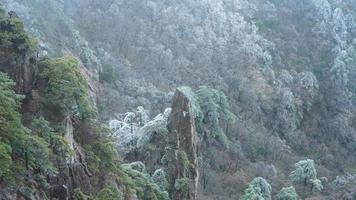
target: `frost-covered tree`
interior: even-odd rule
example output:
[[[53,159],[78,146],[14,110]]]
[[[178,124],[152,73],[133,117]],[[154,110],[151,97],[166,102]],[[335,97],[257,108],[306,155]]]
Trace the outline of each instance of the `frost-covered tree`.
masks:
[[[157,116],[152,119],[150,119],[146,110],[140,105],[135,112],[128,112],[120,114],[117,114],[117,119],[112,120],[109,122],[109,126],[112,130],[117,140],[117,147],[121,153],[127,153],[138,148],[143,148],[148,147],[150,143],[153,138],[158,138],[164,142],[166,137],[168,133],[167,125],[169,116],[171,112],[170,108],[165,109],[163,113],[158,114]]]
[[[330,19],[332,15],[332,9],[330,3],[329,4],[328,0],[313,0],[312,2],[317,10],[318,17],[319,17],[321,21],[318,27],[317,26],[319,32],[324,34],[328,32],[328,24]]]
[[[137,142],[138,146],[142,146],[145,144],[149,143],[152,138],[156,135],[163,139],[167,136],[168,132],[167,126],[168,124],[168,119],[170,115],[172,109],[168,108],[163,112],[164,113],[159,114],[154,118],[150,121],[145,124],[139,131],[140,133],[140,137]]]
[[[292,181],[299,186],[301,186],[303,191],[303,194],[308,193],[316,192],[316,191],[320,192],[323,188],[321,181],[317,178],[317,170],[316,172],[314,161],[309,159],[305,159],[307,160],[302,160],[295,164],[295,170],[291,172],[290,176],[289,176]]]
[[[153,182],[159,186],[162,190],[166,190],[168,186],[168,182],[166,178],[166,172],[162,169],[157,169],[152,176],[152,178]]]
[[[270,184],[264,179],[260,177],[258,177],[254,179],[253,180],[249,185],[249,186],[245,191],[244,195],[239,199],[241,200],[271,200],[271,196],[272,188]]]
[[[162,178],[166,175],[164,175],[163,171],[158,170],[157,173],[156,172],[152,178],[145,170],[145,165],[141,162],[133,162],[135,163],[123,164],[122,167],[123,171],[127,174],[127,180],[130,180],[133,185],[134,183],[136,189],[145,192],[137,192],[138,199],[148,199],[167,200],[169,199],[168,194],[165,187],[160,187],[165,185],[158,185],[162,183],[161,177]]]
[[[229,125],[236,120],[236,116],[230,111],[230,106],[226,96],[223,92],[206,86],[202,86],[195,92],[189,87],[180,87],[180,90],[188,97],[190,101],[192,106],[192,110],[195,120],[195,124],[198,132],[203,135],[204,142],[208,143],[214,140],[218,141],[226,147],[228,147],[230,142],[226,134],[229,132]]]
[[[229,104],[226,95],[221,91],[216,90],[205,86],[202,86],[197,90],[196,94],[200,107],[202,114],[200,121],[197,125],[198,130],[207,134],[209,138],[215,138],[227,147],[229,144],[229,140],[226,135],[228,131],[228,127],[230,123],[234,121],[236,117],[229,109]],[[225,127],[221,127],[222,123]]]
[[[277,193],[276,200],[298,200],[298,196],[294,187],[292,186],[288,187],[286,187],[282,188],[278,194]]]
[[[145,164],[140,161],[135,161],[137,162],[128,163],[130,164],[124,164],[130,167],[131,169],[144,173],[146,173],[146,169]]]
[[[300,124],[304,116],[304,113],[310,111],[318,96],[319,88],[319,84],[317,79],[312,72],[302,72],[298,73],[294,72],[289,73],[289,72],[285,70],[281,74],[278,79],[278,84],[280,88],[277,91],[277,97],[278,101],[277,108],[277,115],[278,131],[283,137],[287,139],[291,139],[291,138]]]

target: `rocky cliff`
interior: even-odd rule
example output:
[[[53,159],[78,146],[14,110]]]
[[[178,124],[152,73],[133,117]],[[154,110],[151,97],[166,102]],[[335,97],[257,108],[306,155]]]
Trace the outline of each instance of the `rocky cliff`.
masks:
[[[169,127],[168,142],[166,149],[165,159],[169,158],[166,169],[170,186],[172,189],[171,196],[173,200],[193,199],[197,199],[197,194],[199,178],[199,173],[197,157],[198,153],[199,140],[195,125],[195,121],[192,109],[192,104],[187,96],[182,89],[177,89],[173,98],[172,109],[168,127]]]

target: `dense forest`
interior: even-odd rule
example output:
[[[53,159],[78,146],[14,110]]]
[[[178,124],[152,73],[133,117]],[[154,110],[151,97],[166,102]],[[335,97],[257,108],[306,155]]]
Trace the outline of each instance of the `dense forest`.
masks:
[[[350,0],[125,0],[0,0],[0,200],[240,200],[356,200],[356,1]]]

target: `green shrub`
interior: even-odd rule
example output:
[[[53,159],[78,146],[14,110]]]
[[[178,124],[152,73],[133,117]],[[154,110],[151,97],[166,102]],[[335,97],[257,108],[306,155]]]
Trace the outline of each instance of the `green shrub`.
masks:
[[[174,185],[175,190],[179,192],[184,198],[189,198],[190,194],[189,196],[189,179],[184,177],[185,178],[176,179]]]
[[[0,139],[0,182],[4,182],[6,184],[10,184],[14,183],[15,179],[13,168],[15,163],[13,162],[12,157],[16,153],[19,157],[23,156],[23,149],[25,142],[25,137],[26,131],[21,122],[21,117],[18,111],[22,97],[14,92],[13,88],[15,84],[6,74],[0,72],[0,134],[1,132]]]
[[[203,119],[202,121],[205,126],[207,126],[210,132],[211,136],[217,139],[226,146],[228,146],[229,141],[225,134],[226,134],[220,124],[226,124],[234,121],[237,117],[229,110],[229,106],[227,98],[223,92],[203,86],[202,85],[196,93],[198,97],[201,109],[203,113]]]
[[[29,37],[27,33],[25,32],[23,24],[20,19],[14,18],[15,19],[4,18],[0,18],[0,47],[1,51],[9,53],[11,56],[11,61],[15,64],[22,62],[24,62],[28,55],[32,54],[35,50],[37,46],[36,42],[33,38]]]
[[[63,56],[65,57],[58,58],[51,60],[46,60],[42,61],[48,67],[43,70],[42,74],[48,81],[46,91],[46,95],[48,99],[49,103],[59,106],[63,111],[62,115],[68,116],[69,115],[77,116],[82,120],[86,120],[90,119],[95,115],[95,111],[90,102],[88,84],[82,73],[81,73],[77,59],[71,56]]]
[[[37,134],[39,136],[46,140],[46,142],[50,143],[54,134],[55,134],[53,128],[51,128],[49,122],[47,121],[42,117],[34,119],[33,120],[31,126],[33,128],[33,132]]]
[[[85,195],[79,188],[75,188],[77,189],[74,189],[73,194],[72,196],[73,200],[90,200],[91,198],[87,195]]]
[[[54,174],[56,171],[49,159],[50,153],[49,144],[45,139],[33,134],[22,125],[21,120],[21,116],[18,111],[20,106],[20,101],[23,97],[16,94],[13,89],[15,83],[7,77],[8,76],[0,72],[0,134],[1,132],[0,141],[0,147],[2,148],[0,160],[2,164],[1,166],[3,169],[0,177],[3,181],[8,182],[15,179],[11,175],[10,170],[14,172],[13,168],[20,168],[14,165],[16,164],[11,158],[16,157],[16,161],[23,160],[27,168],[39,170],[44,173]],[[21,172],[17,171],[15,172],[19,173]]]
[[[123,175],[120,175],[125,177],[125,184],[129,185],[129,187],[135,191],[139,199],[156,200],[167,200],[169,199],[168,192],[164,190],[166,189],[161,188],[155,183],[154,183],[152,179],[147,173],[138,171],[138,170],[131,168],[136,165],[127,164],[123,164],[125,165],[122,165]],[[139,169],[143,167],[138,168]]]
[[[103,129],[101,125],[96,129],[94,129],[95,133],[89,137],[92,137],[92,138],[86,141],[88,137],[84,138],[85,145],[83,145],[86,156],[86,159],[88,163],[88,167],[91,172],[94,173],[101,171],[106,173],[111,172],[116,173],[120,164],[120,157],[116,149],[115,145],[115,141],[111,138],[110,133],[103,133],[107,129]]]
[[[159,186],[161,190],[165,191],[168,187],[168,182],[166,178],[166,173],[163,169],[159,169],[157,170],[156,170],[152,176],[152,178],[153,182]]]
[[[290,176],[289,176],[293,182],[303,187],[305,191],[306,187],[310,187],[312,191],[321,191],[323,188],[321,181],[317,178],[317,172],[315,168],[314,161],[309,159],[305,159],[307,160],[302,160],[295,164],[295,170],[291,172]]]
[[[95,200],[124,200],[123,195],[120,191],[116,190],[118,189],[114,187],[106,187],[100,191],[96,196],[94,199]]]
[[[124,164],[124,166],[128,165],[128,167],[132,169],[142,173],[146,173],[146,168],[144,164],[145,163],[143,163],[140,161],[135,161],[137,162],[133,162],[129,164]]]
[[[101,162],[102,169],[113,170],[118,165],[119,161],[119,156],[116,150],[115,145],[113,142],[108,142],[104,143],[100,143],[99,145],[99,148],[97,149],[99,158],[100,158]]]
[[[260,177],[258,177],[254,179],[253,180],[249,185],[249,186],[245,191],[244,195],[239,199],[241,200],[271,200],[271,196],[272,188],[268,182],[264,179]]]
[[[228,127],[228,125],[236,120],[236,116],[229,110],[229,104],[226,96],[223,92],[210,88],[206,86],[201,86],[195,93],[188,87],[182,87],[178,89],[185,94],[190,101],[192,106],[192,110],[195,121],[196,128],[199,133],[204,133],[208,135],[208,139],[215,139],[217,140],[226,147],[229,147],[230,142],[225,132],[229,130],[227,128],[223,129],[222,126]]]
[[[182,92],[189,100],[191,102],[193,115],[195,119],[197,125],[200,125],[201,121],[202,123],[203,114],[200,106],[200,102],[198,97],[193,91],[190,87],[181,87],[177,89]]]
[[[13,152],[20,154],[22,153],[22,146],[24,142],[25,129],[21,122],[21,117],[18,111],[20,107],[20,102],[23,96],[16,94],[13,89],[16,84],[5,74],[0,72],[0,129],[2,141],[6,143],[6,144],[10,144]]]
[[[33,199],[33,194],[35,193],[36,189],[31,186],[24,186],[19,189],[19,190],[22,196],[24,196],[24,199]]]
[[[296,191],[293,186],[289,186],[291,187],[286,187],[282,188],[280,192],[277,194],[276,199],[279,200],[298,200],[298,196],[296,192]]]
[[[35,174],[34,176],[34,180],[39,184],[41,188],[46,189],[46,190],[50,188],[50,186],[47,181],[45,176],[44,176],[40,174]]]
[[[12,153],[11,148],[12,147],[7,144],[3,143],[0,140],[0,180],[3,180],[8,183],[12,183],[14,180],[13,173],[11,170],[12,163],[11,154]]]
[[[190,163],[189,159],[187,155],[184,151],[180,151],[179,150],[178,155],[179,162],[182,168],[186,171],[189,169]]]
[[[70,149],[63,136],[60,134],[54,131],[54,130],[51,126],[50,128],[50,123],[42,117],[34,119],[33,120],[31,126],[33,130],[33,133],[44,139],[47,143],[49,143],[53,153],[63,157],[66,155],[64,154],[71,153]]]
[[[100,159],[94,152],[93,147],[90,145],[86,144],[85,146],[84,144],[84,151],[86,156],[86,160],[88,164],[88,168],[90,172],[95,173],[99,171]]]
[[[43,172],[45,173],[52,174],[56,173],[56,169],[54,168],[52,163],[49,159],[50,153],[49,145],[44,139],[39,137],[35,135],[28,135],[26,138],[26,142],[27,146],[25,149],[26,155],[28,162],[29,166],[33,169],[39,169]]]

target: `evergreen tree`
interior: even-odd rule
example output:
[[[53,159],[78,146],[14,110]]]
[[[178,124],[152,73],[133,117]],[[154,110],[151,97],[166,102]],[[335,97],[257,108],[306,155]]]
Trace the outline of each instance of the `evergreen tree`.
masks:
[[[64,111],[63,115],[70,115],[77,116],[81,119],[88,119],[92,118],[93,114],[95,113],[91,105],[89,97],[88,84],[79,68],[79,64],[76,58],[69,56],[63,56],[65,57],[58,58],[51,60],[45,60],[41,62],[49,67],[45,68],[42,74],[48,81],[48,83],[46,91],[47,97],[50,103],[60,106]]]
[[[249,185],[249,186],[245,191],[244,195],[239,199],[241,200],[271,200],[271,196],[272,188],[268,182],[264,179],[260,177],[258,177],[254,179],[253,180]]]
[[[0,72],[0,146],[1,150],[0,157],[1,170],[0,177],[0,181],[11,182],[15,180],[13,172],[14,165],[18,165],[17,160],[11,160],[16,157],[22,159],[26,166],[22,166],[21,168],[32,169],[38,169],[42,172],[47,173],[54,173],[55,171],[49,159],[50,151],[48,147],[49,145],[43,138],[33,135],[22,125],[20,112],[18,112],[20,105],[20,101],[23,97],[15,93],[13,89],[15,83],[5,74]]]
[[[205,86],[201,86],[196,93],[197,98],[202,112],[202,119],[201,123],[196,128],[204,130],[204,126],[209,130],[208,135],[209,137],[218,139],[221,143],[228,147],[229,143],[229,140],[226,135],[226,133],[228,130],[228,125],[236,119],[236,117],[229,109],[229,104],[227,98],[223,92]],[[223,124],[226,127],[225,130],[222,127]]]
[[[288,187],[286,187],[282,188],[280,192],[277,194],[276,199],[279,200],[298,200],[298,196],[296,192],[294,187],[292,186]]]
[[[168,182],[166,178],[166,172],[162,169],[157,169],[152,176],[152,178],[153,182],[159,186],[161,190],[166,190],[168,186]]]
[[[14,177],[13,178],[13,174],[11,170],[12,162],[11,156],[12,150],[10,145],[0,141],[0,182],[3,181],[4,181],[7,183],[12,182]]]
[[[295,170],[291,172],[290,176],[289,176],[293,182],[302,187],[303,193],[303,194],[310,193],[317,191],[319,191],[320,192],[323,188],[321,181],[317,178],[317,172],[315,168],[314,161],[309,159],[305,159],[307,160],[302,160],[295,164]],[[311,188],[308,192],[307,188]]]
[[[0,182],[4,181],[7,183],[14,181],[14,175],[11,168],[13,167],[12,155],[17,154],[22,155],[24,144],[24,140],[25,130],[21,123],[21,117],[18,111],[22,97],[14,92],[13,88],[15,84],[6,74],[0,72],[0,170]]]
[[[32,38],[25,32],[23,24],[20,19],[16,18],[4,18],[0,16],[0,52],[5,53],[8,57],[11,64],[16,64],[23,63],[28,56],[33,53],[36,49],[37,44],[36,41]]]
[[[12,145],[12,151],[18,153],[22,153],[22,145],[21,141],[23,141],[23,137],[25,133],[25,129],[21,122],[21,117],[18,111],[20,107],[20,102],[23,96],[17,95],[13,89],[16,84],[5,74],[0,72],[0,131],[1,135],[0,136],[3,141]]]
[[[94,199],[95,200],[122,200],[124,199],[123,195],[117,188],[113,187],[104,187],[106,188],[102,189]]]

